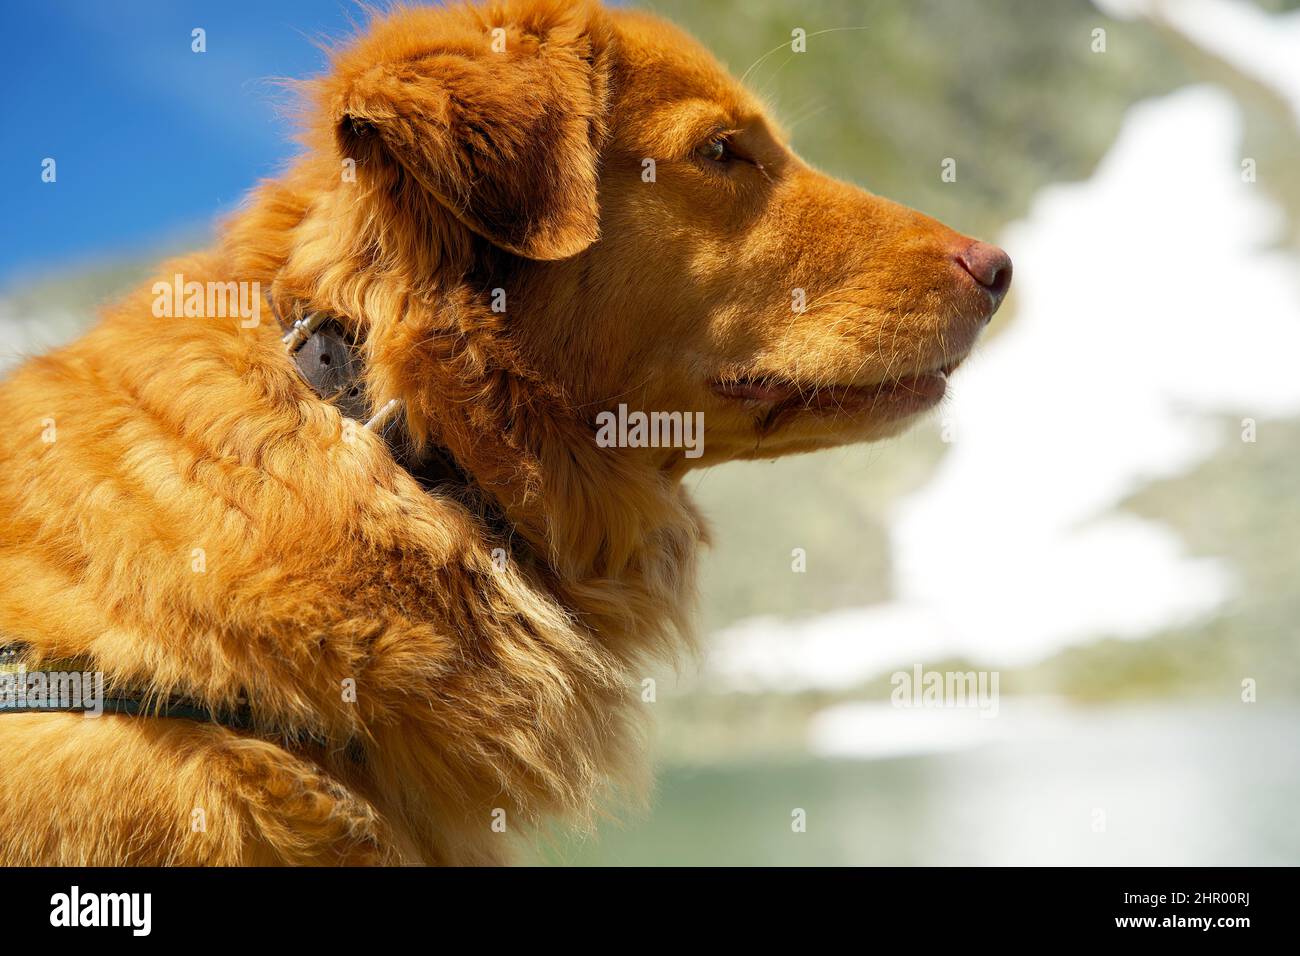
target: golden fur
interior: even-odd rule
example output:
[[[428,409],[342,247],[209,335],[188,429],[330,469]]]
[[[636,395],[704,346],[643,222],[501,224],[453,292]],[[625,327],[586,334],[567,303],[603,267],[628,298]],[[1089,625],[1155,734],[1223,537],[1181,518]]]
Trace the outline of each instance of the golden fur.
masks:
[[[521,0],[478,7],[396,9],[377,18],[306,91],[304,154],[284,176],[260,186],[210,250],[161,265],[158,279],[259,282],[281,315],[327,310],[364,340],[369,404],[402,397],[412,440],[447,448],[473,483],[424,492],[372,433],[353,430],[297,376],[272,320],[244,329],[237,319],[154,317],[152,282],[114,306],[77,342],[26,362],[0,388],[9,426],[0,435],[0,634],[32,645],[39,660],[87,654],[108,675],[223,706],[246,694],[263,733],[175,719],[0,713],[0,863],[179,864],[491,863],[505,859],[509,839],[555,814],[582,822],[611,780],[638,787],[638,687],[644,663],[687,640],[696,551],[706,532],[680,481],[688,467],[803,451],[897,433],[918,411],[897,395],[921,372],[960,361],[990,313],[989,296],[952,261],[963,238],[930,219],[817,173],[796,157],[756,101],[687,36],[652,16],[554,0]],[[679,449],[598,447],[592,421],[616,405],[706,413],[704,457],[689,461]],[[701,158],[700,147],[721,135],[738,159]],[[506,290],[506,311],[489,308],[493,288]],[[794,288],[806,290],[808,309],[792,311]],[[492,51],[492,27],[504,28],[505,51]],[[495,809],[505,810],[507,836],[492,829]]]

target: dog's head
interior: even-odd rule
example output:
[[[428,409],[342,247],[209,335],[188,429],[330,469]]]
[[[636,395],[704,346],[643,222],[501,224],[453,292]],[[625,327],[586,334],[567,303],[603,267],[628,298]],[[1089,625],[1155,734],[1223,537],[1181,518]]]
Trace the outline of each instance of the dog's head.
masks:
[[[474,297],[495,310],[517,356],[587,421],[621,404],[647,411],[704,411],[704,455],[688,464],[777,455],[892,435],[945,394],[946,376],[966,355],[1007,292],[1012,266],[1001,250],[960,235],[931,218],[814,171],[791,150],[783,133],[750,93],[693,40],[655,17],[556,0],[521,0],[480,7],[401,9],[377,21],[358,43],[339,54],[319,98],[335,151],[330,164],[356,162],[356,176],[385,207],[359,210],[345,176],[335,191],[353,257],[407,278],[452,270]],[[660,450],[665,467],[683,464],[681,453]]]

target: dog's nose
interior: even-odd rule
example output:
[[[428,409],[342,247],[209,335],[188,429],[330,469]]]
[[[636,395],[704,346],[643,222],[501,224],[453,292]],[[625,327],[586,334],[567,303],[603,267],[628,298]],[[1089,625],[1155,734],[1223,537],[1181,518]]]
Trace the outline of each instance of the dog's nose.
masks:
[[[1012,274],[1012,263],[1007,253],[998,247],[984,242],[974,241],[956,254],[957,261],[978,284],[988,291],[993,300],[993,309],[989,315],[998,308],[1010,285]]]

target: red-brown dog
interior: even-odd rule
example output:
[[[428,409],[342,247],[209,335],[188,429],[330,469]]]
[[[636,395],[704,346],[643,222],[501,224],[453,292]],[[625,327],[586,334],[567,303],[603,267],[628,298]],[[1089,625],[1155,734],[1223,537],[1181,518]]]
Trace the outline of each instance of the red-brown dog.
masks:
[[[13,863],[489,863],[547,814],[582,819],[608,781],[635,776],[640,662],[683,639],[692,593],[694,555],[705,533],[680,481],[689,468],[895,435],[944,394],[946,375],[965,356],[1007,290],[1011,264],[1000,250],[959,235],[927,217],[819,174],[795,155],[756,101],[697,44],[660,19],[553,0],[396,11],[337,54],[331,75],[310,85],[307,151],[288,174],[261,187],[210,250],[165,265],[84,338],[21,367],[0,390],[10,427],[0,431],[0,640],[31,670],[57,670],[55,660],[98,672],[132,705],[157,714],[0,713],[0,862]],[[212,289],[261,290],[284,321],[326,315],[357,350],[359,406],[325,402],[282,343],[272,311],[212,309]],[[356,423],[381,409],[404,447]],[[597,441],[610,414],[621,416],[616,441]],[[442,477],[418,483],[413,475],[441,461]]]

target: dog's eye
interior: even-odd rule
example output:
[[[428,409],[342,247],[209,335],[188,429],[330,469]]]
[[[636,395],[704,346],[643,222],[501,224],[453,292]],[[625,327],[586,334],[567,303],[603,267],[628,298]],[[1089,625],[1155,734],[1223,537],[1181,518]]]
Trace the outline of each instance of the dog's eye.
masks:
[[[736,158],[726,138],[718,137],[705,144],[699,151],[702,157],[716,163],[728,163]]]

